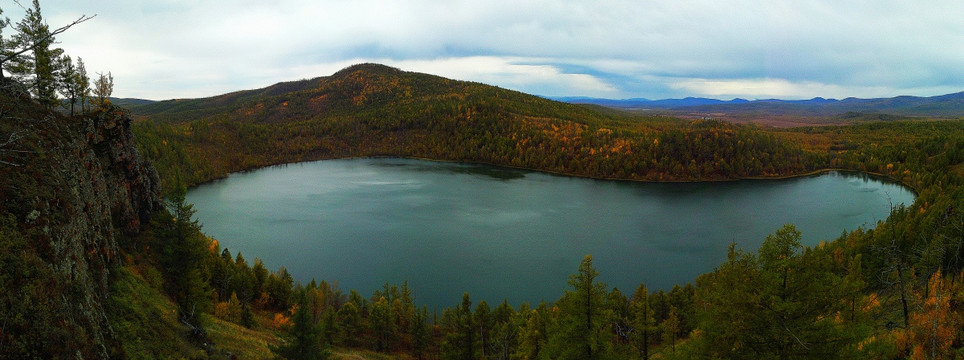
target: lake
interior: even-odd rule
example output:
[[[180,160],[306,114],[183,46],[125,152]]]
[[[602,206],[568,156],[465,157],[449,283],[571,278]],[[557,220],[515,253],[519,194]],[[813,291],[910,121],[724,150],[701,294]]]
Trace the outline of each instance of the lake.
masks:
[[[297,281],[336,280],[345,293],[354,288],[366,297],[387,282],[400,284],[407,280],[418,304],[436,308],[456,306],[467,291],[475,302],[484,299],[493,306],[505,299],[515,306],[522,302],[554,301],[564,293],[568,279],[586,254],[592,254],[601,280],[629,295],[642,281],[653,291],[692,281],[700,274],[711,271],[725,259],[730,242],[754,252],[766,236],[788,222],[797,225],[807,246],[838,238],[842,231],[871,227],[888,215],[892,204],[912,204],[915,195],[905,187],[861,174],[837,173],[790,179],[700,183],[641,183],[585,179],[483,165],[378,158],[331,160],[284,165],[236,174],[189,190],[186,201],[193,203],[205,233],[215,238],[235,255],[240,251],[251,264],[256,256],[272,271],[284,265]]]

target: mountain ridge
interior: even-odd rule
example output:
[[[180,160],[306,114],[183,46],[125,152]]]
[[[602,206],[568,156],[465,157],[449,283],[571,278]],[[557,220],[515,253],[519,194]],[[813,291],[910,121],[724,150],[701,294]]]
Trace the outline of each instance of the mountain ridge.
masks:
[[[964,92],[927,97],[909,96],[899,96],[887,98],[871,98],[867,99],[851,97],[840,99],[817,97],[806,100],[765,99],[749,100],[738,98],[730,100],[722,100],[700,97],[688,97],[681,99],[671,99],[653,100],[642,98],[620,99],[610,99],[586,97],[559,97],[554,99],[571,103],[580,103],[600,105],[624,109],[649,110],[667,110],[683,112],[720,112],[740,114],[765,112],[776,115],[817,116],[840,116],[852,112],[869,113],[879,113],[904,116],[923,117],[955,118],[964,116]]]
[[[725,113],[732,116],[754,114],[783,115],[809,117],[841,117],[850,116],[854,113],[879,114],[914,117],[953,118],[964,117],[964,91],[928,97],[912,96],[898,96],[886,98],[863,98],[849,97],[841,99],[816,97],[810,99],[792,100],[775,98],[750,100],[741,98],[726,100],[703,97],[692,97],[660,99],[637,98],[617,99],[576,96],[544,97],[550,100],[574,104],[587,104],[634,111],[668,111],[676,113]],[[230,106],[258,96],[272,96],[314,88],[327,79],[340,75],[336,73],[332,75],[299,80],[279,82],[262,88],[235,91],[210,97],[160,100],[151,100],[135,98],[111,98],[112,102],[119,106],[135,109],[136,115],[151,115],[182,107],[186,109],[197,106],[204,100],[217,100],[221,105]]]

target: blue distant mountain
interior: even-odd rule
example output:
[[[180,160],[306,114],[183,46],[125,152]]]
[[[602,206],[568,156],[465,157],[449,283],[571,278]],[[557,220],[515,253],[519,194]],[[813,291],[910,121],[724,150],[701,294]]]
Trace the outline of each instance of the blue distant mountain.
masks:
[[[785,100],[777,99],[751,100],[742,99],[724,100],[694,97],[675,99],[652,100],[643,98],[623,99],[605,99],[585,97],[560,97],[553,100],[575,103],[593,104],[610,107],[637,110],[666,110],[690,112],[723,113],[737,114],[742,113],[803,116],[838,116],[850,113],[874,113],[907,116],[918,116],[951,118],[964,117],[964,92],[930,97],[902,96],[890,98],[877,98],[871,99],[849,98],[840,100],[818,97],[807,100]]]
[[[612,107],[641,108],[670,109],[680,107],[687,107],[708,105],[731,104],[745,103],[749,100],[741,99],[735,99],[726,101],[715,99],[696,97],[688,97],[681,99],[674,99],[652,100],[643,98],[619,99],[620,100],[585,97],[561,97],[554,100],[572,103],[586,103]]]

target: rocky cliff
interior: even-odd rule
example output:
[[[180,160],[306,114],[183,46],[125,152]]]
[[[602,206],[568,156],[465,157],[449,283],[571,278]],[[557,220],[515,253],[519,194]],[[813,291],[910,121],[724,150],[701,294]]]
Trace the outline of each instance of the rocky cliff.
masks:
[[[128,241],[148,224],[152,213],[163,206],[159,196],[159,180],[153,167],[142,159],[137,150],[130,128],[132,120],[125,110],[117,108],[100,109],[79,116],[68,116],[45,109],[17,90],[15,83],[2,82],[0,92],[0,289],[0,353],[15,357],[28,358],[73,357],[106,358],[113,338],[104,307],[112,266],[119,262],[121,247],[135,246]]]

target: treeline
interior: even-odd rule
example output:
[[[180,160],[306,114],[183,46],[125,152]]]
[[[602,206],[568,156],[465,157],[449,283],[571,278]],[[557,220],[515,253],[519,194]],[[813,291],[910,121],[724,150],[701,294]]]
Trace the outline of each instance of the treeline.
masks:
[[[240,253],[235,256],[202,233],[193,217],[192,205],[183,203],[183,192],[175,192],[166,209],[158,213],[149,232],[125,245],[126,251],[148,263],[155,260],[162,277],[162,287],[178,306],[179,318],[203,340],[208,315],[251,328],[282,330],[281,342],[271,348],[275,353],[286,358],[323,358],[330,348],[358,348],[421,359],[555,359],[632,358],[674,345],[697,327],[697,318],[693,316],[696,290],[692,285],[676,286],[670,292],[650,291],[642,284],[630,295],[600,283],[590,255],[585,257],[576,274],[570,275],[567,293],[556,302],[514,307],[507,302],[492,306],[484,300],[474,303],[468,293],[451,308],[436,312],[418,306],[407,284],[385,286],[367,298],[353,290],[345,293],[334,284],[312,281],[306,284],[295,282],[284,267],[272,273],[256,258],[251,266]]]
[[[589,255],[570,278],[564,297],[550,303],[511,305],[504,301],[494,306],[483,300],[475,303],[467,293],[451,307],[434,314],[417,305],[407,285],[388,285],[365,298],[353,290],[347,294],[327,282],[294,283],[284,269],[270,274],[257,259],[250,268],[240,253],[235,257],[212,242],[204,251],[209,279],[200,286],[213,295],[213,316],[250,327],[283,329],[282,341],[272,351],[289,358],[323,358],[330,348],[355,348],[421,359],[596,359],[701,358],[895,358],[933,354],[946,359],[962,351],[962,309],[961,264],[953,263],[928,267],[905,260],[892,248],[869,246],[866,242],[887,245],[900,238],[885,227],[899,220],[905,211],[898,209],[879,231],[853,231],[834,242],[810,248],[800,245],[801,233],[789,224],[768,237],[755,253],[731,248],[726,262],[695,280],[696,285],[676,286],[669,292],[648,290],[642,283],[630,294],[601,283]],[[270,323],[256,324],[252,312],[274,314]]]
[[[433,314],[418,306],[405,285],[387,285],[367,298],[351,290],[346,294],[329,282],[298,284],[283,270],[269,273],[257,259],[252,267],[242,258],[209,243],[196,249],[204,253],[207,292],[215,295],[207,307],[214,316],[253,327],[287,329],[275,352],[290,355],[303,350],[325,355],[325,348],[353,348],[426,359],[489,358],[493,359],[682,358],[706,357],[735,358],[952,358],[964,352],[964,291],[961,287],[964,259],[964,121],[914,121],[768,131],[765,138],[787,139],[817,155],[806,158],[819,168],[824,161],[834,167],[880,173],[913,186],[919,197],[913,205],[894,208],[889,218],[870,229],[859,229],[814,247],[800,245],[800,233],[788,225],[767,238],[757,251],[731,248],[726,262],[689,284],[664,291],[650,291],[642,284],[630,294],[599,284],[589,256],[571,278],[566,295],[554,302],[518,305],[472,300],[468,293],[452,307]],[[662,139],[678,138],[679,146],[695,149],[692,134],[701,134],[701,140],[725,137],[726,130],[742,131],[724,124],[699,122]],[[271,322],[252,323],[249,313],[270,315]],[[673,133],[675,124],[661,124],[664,133]]]

